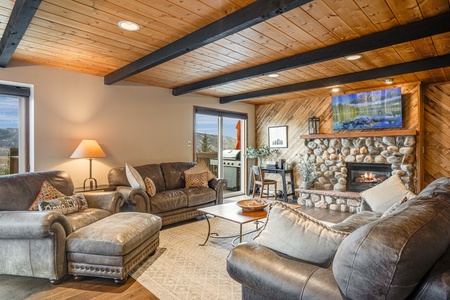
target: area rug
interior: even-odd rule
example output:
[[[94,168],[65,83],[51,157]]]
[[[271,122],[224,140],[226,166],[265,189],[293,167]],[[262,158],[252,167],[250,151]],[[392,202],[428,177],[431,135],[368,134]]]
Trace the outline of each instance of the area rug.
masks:
[[[182,299],[221,299],[225,300],[236,299],[241,299],[241,286],[237,282],[230,278],[226,270],[226,259],[232,247],[232,238],[210,238],[205,246],[199,246],[205,241],[208,229],[206,220],[202,219],[162,229],[160,235],[160,245],[155,254],[142,263],[131,276],[161,300]],[[230,236],[239,232],[239,224],[217,218],[210,218],[212,232],[216,232],[221,236]],[[243,226],[243,232],[249,232],[255,230],[255,224],[250,223]],[[250,241],[256,233],[243,236],[243,241]]]

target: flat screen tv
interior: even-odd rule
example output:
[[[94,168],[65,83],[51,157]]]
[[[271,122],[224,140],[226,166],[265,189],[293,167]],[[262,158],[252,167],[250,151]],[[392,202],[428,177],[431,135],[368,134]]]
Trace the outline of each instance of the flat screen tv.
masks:
[[[402,127],[402,103],[401,88],[393,88],[389,89],[336,96],[332,96],[332,104],[333,130],[355,130],[366,129],[395,128]]]

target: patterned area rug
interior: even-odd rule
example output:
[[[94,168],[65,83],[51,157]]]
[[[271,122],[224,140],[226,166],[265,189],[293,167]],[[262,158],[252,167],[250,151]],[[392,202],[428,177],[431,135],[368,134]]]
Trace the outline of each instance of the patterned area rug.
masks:
[[[241,286],[237,282],[230,278],[226,270],[226,259],[232,247],[231,243],[234,238],[210,238],[206,246],[199,246],[205,241],[208,229],[207,220],[203,219],[163,229],[160,234],[160,245],[156,253],[141,264],[131,276],[135,279],[161,300],[182,299],[221,299],[225,300],[236,299],[241,299]],[[211,231],[216,232],[222,236],[228,236],[239,233],[239,225],[235,223],[218,218],[211,218]],[[243,226],[243,232],[249,232],[255,229],[255,224],[250,223]],[[244,235],[243,241],[250,241],[256,233]]]

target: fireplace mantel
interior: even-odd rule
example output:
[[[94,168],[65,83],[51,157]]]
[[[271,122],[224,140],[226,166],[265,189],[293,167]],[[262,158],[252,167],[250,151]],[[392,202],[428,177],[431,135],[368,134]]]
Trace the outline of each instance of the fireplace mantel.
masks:
[[[417,130],[391,130],[387,131],[369,131],[347,132],[327,134],[304,135],[300,135],[300,139],[323,139],[342,138],[346,138],[369,137],[373,137],[396,136],[414,136],[418,135]]]

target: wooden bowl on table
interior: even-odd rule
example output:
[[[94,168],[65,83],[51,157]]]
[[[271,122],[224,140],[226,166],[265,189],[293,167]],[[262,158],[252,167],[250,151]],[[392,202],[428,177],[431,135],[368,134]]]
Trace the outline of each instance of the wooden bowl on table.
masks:
[[[246,200],[241,200],[237,202],[237,205],[242,208],[243,211],[259,211],[264,210],[264,208],[268,206],[269,203],[261,199],[250,199]]]

